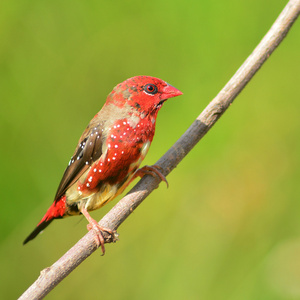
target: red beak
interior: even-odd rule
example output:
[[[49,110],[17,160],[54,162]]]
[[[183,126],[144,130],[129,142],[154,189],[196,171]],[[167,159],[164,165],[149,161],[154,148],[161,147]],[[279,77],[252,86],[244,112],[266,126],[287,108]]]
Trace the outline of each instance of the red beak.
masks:
[[[168,85],[163,88],[163,93],[162,98],[166,100],[166,99],[182,95],[183,93],[179,90],[172,86],[168,84],[166,84]]]

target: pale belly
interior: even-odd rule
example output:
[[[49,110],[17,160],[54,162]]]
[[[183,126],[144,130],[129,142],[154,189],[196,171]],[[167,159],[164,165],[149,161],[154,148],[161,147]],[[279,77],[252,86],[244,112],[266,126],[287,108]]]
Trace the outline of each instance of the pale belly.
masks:
[[[86,193],[81,192],[78,188],[78,183],[76,183],[66,191],[66,196],[67,209],[66,214],[69,215],[74,215],[79,214],[81,209],[84,208],[89,211],[95,210],[100,208],[112,200],[116,197],[123,192],[132,179],[136,171],[139,167],[141,163],[148,151],[150,146],[150,142],[146,142],[143,146],[141,150],[141,154],[139,158],[133,163],[129,166],[129,170],[127,175],[121,183],[111,184],[107,183],[103,184],[99,190],[86,192]],[[85,176],[84,174],[79,181],[84,181],[89,171],[88,169]]]
[[[122,185],[118,184],[109,184],[107,183],[102,186],[99,190],[85,195],[77,190],[77,186],[75,183],[66,193],[66,202],[67,206],[66,215],[75,215],[80,214],[81,209],[84,208],[89,211],[95,210],[100,208],[116,197],[121,193],[122,193],[130,181],[133,175],[133,173]]]

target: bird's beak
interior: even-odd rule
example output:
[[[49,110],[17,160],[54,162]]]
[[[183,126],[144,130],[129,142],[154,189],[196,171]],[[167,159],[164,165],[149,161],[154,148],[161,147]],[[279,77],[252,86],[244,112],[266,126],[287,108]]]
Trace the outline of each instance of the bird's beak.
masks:
[[[183,94],[182,92],[171,85],[167,84],[163,89],[163,93],[162,98],[166,100],[166,99],[182,95]]]

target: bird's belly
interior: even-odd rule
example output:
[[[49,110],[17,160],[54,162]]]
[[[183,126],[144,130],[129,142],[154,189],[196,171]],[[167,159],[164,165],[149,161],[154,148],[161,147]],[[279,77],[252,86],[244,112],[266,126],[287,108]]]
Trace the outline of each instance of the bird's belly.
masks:
[[[88,198],[86,200],[84,206],[88,211],[96,210],[96,209],[100,208],[116,197],[120,192],[117,184],[105,184],[101,189],[100,191],[95,193]]]
[[[66,215],[73,215],[80,214],[81,209],[84,208],[89,211],[95,210],[100,208],[109,202],[122,193],[129,183],[134,173],[135,172],[131,172],[126,178],[123,182],[114,183],[110,183],[106,182],[105,184],[101,185],[101,188],[93,192],[90,192],[84,195],[84,193],[78,191],[76,184],[71,187],[66,193],[66,200],[67,208]]]

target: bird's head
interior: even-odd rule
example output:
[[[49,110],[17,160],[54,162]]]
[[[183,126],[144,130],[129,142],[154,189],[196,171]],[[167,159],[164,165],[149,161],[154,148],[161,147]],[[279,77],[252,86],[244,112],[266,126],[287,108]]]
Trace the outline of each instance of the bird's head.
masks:
[[[146,115],[152,114],[150,115],[156,114],[166,100],[172,97],[182,95],[182,92],[160,79],[154,77],[146,76],[136,76],[126,80],[115,87],[108,97],[107,104],[113,104],[121,108],[126,107],[130,108],[134,112],[140,113]]]

